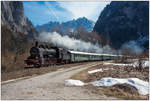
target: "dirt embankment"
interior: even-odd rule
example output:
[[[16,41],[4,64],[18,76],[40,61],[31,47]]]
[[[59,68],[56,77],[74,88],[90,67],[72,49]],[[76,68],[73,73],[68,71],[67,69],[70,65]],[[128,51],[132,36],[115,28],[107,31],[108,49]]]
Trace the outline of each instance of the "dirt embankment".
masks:
[[[56,65],[47,67],[33,68],[35,67],[29,68],[30,67],[27,68],[23,67],[19,67],[23,69],[15,70],[14,70],[10,72],[2,72],[1,76],[2,74],[2,81],[6,81],[7,80],[19,78],[23,77],[36,75],[45,74],[46,73],[55,71],[61,68],[71,68],[69,67],[85,64],[89,62],[83,62],[81,63],[76,63],[61,65]]]

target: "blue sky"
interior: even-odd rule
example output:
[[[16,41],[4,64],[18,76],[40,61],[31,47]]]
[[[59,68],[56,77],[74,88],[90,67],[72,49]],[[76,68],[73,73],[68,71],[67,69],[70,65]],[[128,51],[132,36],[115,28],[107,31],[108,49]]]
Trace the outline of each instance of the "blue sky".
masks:
[[[65,2],[47,1],[25,1],[23,2],[24,6],[25,14],[29,19],[35,26],[38,25],[44,24],[50,21],[56,21],[63,22],[68,21],[74,19],[76,19],[80,17],[85,17],[91,20],[96,21],[98,18],[100,13],[106,5],[110,3],[111,2]]]

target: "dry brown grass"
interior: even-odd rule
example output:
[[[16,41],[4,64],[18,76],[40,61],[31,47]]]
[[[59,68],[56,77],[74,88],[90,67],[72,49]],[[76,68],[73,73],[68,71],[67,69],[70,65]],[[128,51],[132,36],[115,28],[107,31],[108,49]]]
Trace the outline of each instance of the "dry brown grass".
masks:
[[[108,77],[119,78],[128,78],[130,77],[135,78],[133,77],[137,78],[147,81],[149,80],[149,70],[148,68],[144,68],[142,72],[138,71],[137,69],[130,66],[126,67],[122,67],[109,65],[98,65],[100,66],[96,66],[88,69],[79,73],[74,75],[72,78],[73,79],[77,79],[85,82],[89,82],[98,80],[104,77]],[[100,69],[100,68],[104,69],[107,68],[110,70],[105,70],[102,72],[97,72],[92,74],[88,74],[88,71],[96,69]]]
[[[115,97],[119,100],[123,99],[126,100],[143,100],[148,99],[148,95],[144,96],[141,96],[139,95],[137,90],[135,90],[137,89],[129,85],[115,85],[110,87],[96,87],[91,85],[87,85],[87,86],[84,87],[89,90],[93,93],[99,95],[105,95],[109,97]],[[119,87],[121,86],[121,88]]]
[[[68,68],[73,66],[82,65],[80,64],[85,64],[88,62],[85,62],[81,63],[76,63],[72,64],[58,65],[46,67],[34,68],[25,68],[22,66],[23,67],[19,67],[23,69],[18,69],[8,72],[3,72],[1,73],[1,77],[2,81],[11,80],[9,79],[14,79],[22,77],[31,76],[35,75],[39,75],[47,73],[58,70],[58,69],[63,68]]]
[[[131,78],[135,77],[146,81],[149,81],[149,70],[150,69],[146,68],[141,72],[136,69],[137,68],[129,67],[123,67],[108,65],[99,65],[94,67],[93,67],[81,72],[76,74],[71,77],[71,79],[75,79],[80,80],[87,83],[88,82],[90,82],[94,81],[99,80],[104,77],[108,77],[121,78],[128,78],[132,77]],[[140,96],[137,91],[136,88],[132,87],[129,85],[114,85],[116,86],[106,87],[100,87],[86,86],[87,89],[91,88],[94,89],[94,93],[95,91],[98,95],[99,94],[103,93],[108,96],[112,96],[122,99],[131,99],[129,100],[138,99],[148,99],[148,95],[144,96]],[[96,69],[100,69],[101,68],[109,68],[109,70],[105,70],[104,72],[97,72],[92,74],[88,74],[88,71]]]
[[[89,68],[76,74],[71,77],[71,79],[75,79],[80,80],[86,82],[88,82],[86,81],[90,78],[89,77],[88,71],[95,70],[95,69],[99,69],[99,67],[100,65],[96,66],[91,67],[93,68]]]
[[[76,74],[71,77],[71,79],[74,79],[84,81],[88,79],[88,75],[87,77],[88,73],[88,71],[91,70],[93,70],[93,68],[89,68],[91,69],[87,69]]]
[[[138,95],[138,91],[134,88],[133,89],[130,85],[124,87],[124,89],[122,88],[120,88],[115,85],[116,86],[106,87],[98,87],[97,89],[99,92],[103,92],[106,96],[112,96],[116,97],[120,99],[129,100],[141,100],[148,99],[148,95],[146,96],[142,96]],[[128,88],[132,88],[132,89],[129,90],[131,91],[126,91],[124,90]],[[132,92],[134,93],[131,93]]]

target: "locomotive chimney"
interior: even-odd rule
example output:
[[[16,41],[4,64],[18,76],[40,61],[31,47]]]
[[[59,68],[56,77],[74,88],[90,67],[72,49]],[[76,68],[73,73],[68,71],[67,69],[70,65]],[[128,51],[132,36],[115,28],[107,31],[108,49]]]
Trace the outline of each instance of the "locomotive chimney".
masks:
[[[38,41],[35,42],[35,47],[38,47]]]

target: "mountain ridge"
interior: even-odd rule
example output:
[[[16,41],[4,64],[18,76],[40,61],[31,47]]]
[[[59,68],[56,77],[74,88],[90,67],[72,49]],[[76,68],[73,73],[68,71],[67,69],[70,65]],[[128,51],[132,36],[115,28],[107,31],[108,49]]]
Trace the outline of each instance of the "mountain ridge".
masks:
[[[82,27],[88,31],[92,31],[94,26],[94,21],[90,20],[89,20],[85,17],[81,17],[83,18],[79,18],[75,20],[75,19],[68,21],[60,23],[61,22],[51,21],[45,24],[41,25],[37,25],[36,28],[38,31],[40,33],[45,31],[46,32],[53,31],[53,29],[56,29],[54,28],[59,29],[60,29],[60,31],[64,34],[68,32],[66,31],[74,31],[76,28],[81,27]]]

